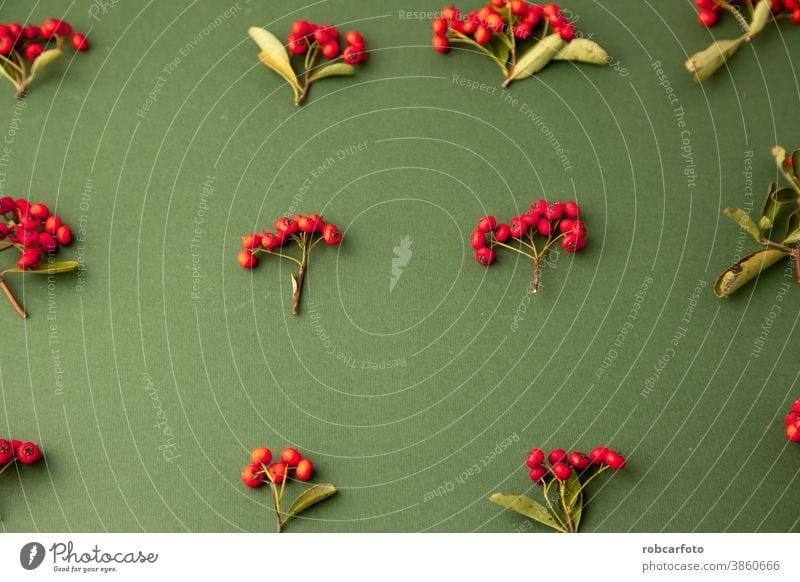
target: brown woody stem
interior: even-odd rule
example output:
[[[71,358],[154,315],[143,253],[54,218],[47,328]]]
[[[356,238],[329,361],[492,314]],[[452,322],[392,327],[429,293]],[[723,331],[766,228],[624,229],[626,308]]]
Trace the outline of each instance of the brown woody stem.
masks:
[[[534,262],[535,266],[534,275],[532,286],[532,291],[534,294],[538,293],[539,286],[540,282],[540,261],[538,256]]]
[[[301,296],[306,266],[305,259],[300,267],[297,277],[295,279],[295,287],[292,299],[292,315],[298,315],[299,311],[299,304]]]
[[[4,279],[0,277],[0,287],[4,292],[14,308],[21,318],[27,318],[27,314],[22,306],[18,301]]]

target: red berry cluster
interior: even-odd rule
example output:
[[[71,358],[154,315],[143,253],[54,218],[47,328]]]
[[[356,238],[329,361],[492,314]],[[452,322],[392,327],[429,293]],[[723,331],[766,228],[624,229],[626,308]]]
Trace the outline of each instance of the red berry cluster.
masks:
[[[41,202],[32,203],[22,198],[1,197],[0,202],[0,242],[0,252],[14,248],[19,250],[16,267],[0,272],[0,286],[19,315],[24,318],[27,314],[14,296],[3,277],[8,273],[23,271],[52,274],[71,271],[78,267],[78,263],[73,261],[55,263],[45,257],[53,257],[61,245],[66,246],[72,242],[72,232],[69,226],[63,224],[59,215],[51,215],[47,206]]]
[[[319,51],[325,59],[334,60],[341,55],[342,60],[347,64],[354,65],[367,60],[366,46],[362,35],[355,31],[349,31],[344,35],[345,47],[341,51],[340,42],[340,33],[337,28],[329,24],[317,25],[304,20],[297,20],[292,24],[291,32],[288,36],[288,47],[293,55],[302,55]]]
[[[5,248],[13,246],[21,250],[16,264],[21,269],[35,269],[39,267],[44,256],[54,254],[58,249],[59,245],[69,245],[72,240],[72,232],[70,227],[64,224],[59,216],[50,214],[48,207],[44,204],[39,202],[31,204],[28,200],[20,198],[2,197],[0,201],[0,240],[8,239],[12,244]]]
[[[708,27],[713,26],[718,22],[720,11],[726,8],[726,4],[730,6],[740,4],[739,0],[727,0],[727,2],[720,2],[716,0],[694,0],[698,10],[698,21],[703,25]],[[789,17],[796,24],[800,24],[800,0],[756,0],[770,3],[770,11],[777,17]]]
[[[14,22],[7,24],[0,23],[0,51],[6,71],[12,76],[18,91],[18,98],[22,95],[33,77],[33,73],[29,74],[24,64],[23,57],[29,61],[34,62],[49,48],[62,49],[65,43],[65,39],[69,38],[72,46],[76,51],[81,52],[88,50],[89,44],[84,35],[79,32],[73,32],[72,26],[66,21],[54,18],[43,20],[40,26],[34,25],[24,25]]]
[[[531,449],[526,458],[526,464],[530,470],[529,475],[531,480],[538,484],[544,484],[549,475],[560,481],[566,481],[573,475],[573,469],[578,476],[593,467],[600,468],[606,467],[616,471],[624,468],[626,461],[622,455],[603,446],[596,447],[587,455],[577,450],[569,453],[562,449],[554,449],[545,457],[544,451],[539,448]],[[549,467],[545,462],[545,458],[549,463]]]
[[[18,440],[12,440],[0,439],[0,474],[8,468],[15,460],[22,464],[28,465],[33,464],[42,459],[42,453],[38,445],[33,442],[22,442]]]
[[[244,468],[241,474],[242,482],[248,487],[254,488],[259,487],[266,481],[275,484],[282,484],[287,479],[291,479],[290,474],[294,470],[295,478],[300,481],[309,481],[313,473],[313,462],[307,458],[303,458],[299,451],[293,448],[284,448],[280,454],[280,460],[272,463],[273,455],[270,449],[265,447],[257,447],[251,451],[250,456],[251,464]]]
[[[568,42],[575,38],[575,26],[563,15],[561,7],[551,2],[541,5],[529,3],[524,0],[493,0],[479,10],[470,12],[462,19],[459,10],[454,6],[444,7],[440,18],[434,19],[432,26],[434,35],[433,46],[439,53],[447,53],[450,47],[449,32],[457,37],[462,36],[470,38],[482,46],[489,44],[494,36],[512,32],[514,37],[519,40],[527,40],[533,36],[535,28],[540,24],[545,24],[545,30],[540,36],[545,36],[548,28]]]
[[[277,532],[280,533],[288,520],[309,507],[326,499],[336,493],[336,488],[328,483],[315,484],[301,493],[291,505],[285,514],[282,510],[282,501],[287,482],[293,480],[300,482],[305,482],[310,480],[314,471],[313,461],[304,457],[297,449],[289,447],[282,450],[278,460],[273,463],[273,453],[268,447],[258,447],[251,450],[250,455],[250,464],[241,471],[241,479],[245,486],[256,489],[265,483],[269,484],[272,494],[277,524]]]
[[[796,400],[791,404],[791,409],[787,414],[785,418],[785,426],[786,424],[785,432],[787,439],[792,442],[800,442],[800,400]]]
[[[319,214],[314,213],[309,216],[300,215],[279,218],[275,223],[275,233],[267,232],[246,234],[242,238],[242,249],[238,255],[238,264],[245,269],[253,269],[258,263],[257,253],[273,255],[295,262],[300,268],[297,276],[292,278],[294,289],[292,310],[293,316],[299,312],[299,301],[308,260],[309,253],[322,241],[331,246],[339,245],[344,237],[336,224],[325,223]],[[282,247],[291,242],[296,243],[301,252],[300,258],[282,253]]]
[[[475,250],[475,260],[486,268],[495,262],[494,247],[502,247],[519,253],[532,259],[535,265],[533,288],[534,293],[538,291],[540,266],[541,260],[556,242],[560,242],[561,248],[570,253],[581,252],[586,246],[586,227],[581,217],[579,205],[575,201],[549,203],[541,198],[532,204],[526,212],[509,220],[508,224],[498,224],[494,216],[486,216],[478,221],[476,230],[471,233],[470,240],[471,247]],[[535,235],[546,239],[537,247]],[[517,246],[509,245],[513,241]]]

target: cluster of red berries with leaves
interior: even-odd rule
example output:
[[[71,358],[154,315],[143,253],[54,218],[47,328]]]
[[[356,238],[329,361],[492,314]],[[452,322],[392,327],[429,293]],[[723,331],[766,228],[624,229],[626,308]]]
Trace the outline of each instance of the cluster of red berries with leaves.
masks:
[[[728,12],[735,18],[743,32],[739,37],[731,39],[721,39],[714,42],[707,48],[691,56],[685,63],[685,67],[692,75],[695,82],[699,83],[708,79],[730,59],[744,43],[752,41],[771,22],[775,23],[783,19],[789,19],[800,25],[800,1],[796,0],[694,0],[698,9],[697,18],[702,25],[710,27],[718,23],[721,12]]]
[[[540,280],[540,265],[542,260],[556,243],[560,243],[562,249],[569,253],[581,252],[586,246],[586,228],[581,216],[580,206],[575,201],[549,203],[542,198],[530,205],[529,210],[518,216],[511,218],[508,224],[499,224],[494,216],[486,216],[478,221],[476,230],[471,233],[470,240],[471,247],[475,250],[475,260],[486,268],[495,262],[495,248],[500,247],[516,252],[531,259],[534,263],[533,292],[538,292]],[[537,246],[537,236],[540,241]]]
[[[51,18],[43,21],[41,25],[22,25],[18,23],[0,24],[0,58],[2,62],[0,73],[16,87],[17,98],[21,98],[36,75],[45,67],[61,56],[67,37],[75,51],[82,52],[88,50],[89,43],[81,32],[73,32],[72,26],[64,20]],[[32,63],[29,70],[26,60]]]
[[[69,226],[63,224],[59,215],[52,215],[44,203],[32,203],[22,198],[1,197],[0,202],[0,252],[14,248],[19,251],[16,266],[0,271],[0,286],[20,316],[27,317],[26,312],[16,299],[4,279],[5,275],[11,273],[39,273],[51,275],[75,270],[79,266],[76,261],[57,262],[50,260],[58,250],[60,245],[66,246],[72,242],[72,232]]]
[[[777,18],[789,18],[796,24],[800,24],[800,0],[760,0],[767,2],[773,15]],[[723,3],[712,0],[695,0],[695,4],[698,9],[698,19],[701,24],[710,27],[718,23],[720,12],[725,9]],[[733,6],[746,4],[746,2],[738,0],[728,0],[728,3]],[[751,6],[754,2],[750,2]]]
[[[246,234],[242,238],[242,249],[237,256],[239,265],[246,269],[253,269],[258,263],[258,254],[273,255],[296,263],[300,267],[297,276],[292,275],[293,293],[292,314],[296,316],[299,311],[299,304],[310,253],[322,241],[333,247],[341,243],[343,236],[336,224],[326,223],[319,214],[314,213],[309,216],[299,215],[292,217],[282,217],[275,222],[275,233],[267,232]],[[288,255],[284,251],[288,243],[295,243],[301,252],[299,257]]]
[[[786,414],[785,421],[785,434],[788,440],[792,442],[800,442],[800,400],[797,400],[792,403],[790,411]]]
[[[36,463],[42,459],[43,455],[38,445],[33,442],[24,442],[17,440],[7,440],[0,437],[0,476],[15,463],[15,461],[23,465],[31,465]]]
[[[287,521],[301,512],[331,496],[337,492],[336,488],[328,483],[316,484],[304,490],[289,507],[286,512],[282,512],[282,501],[287,481],[306,482],[310,480],[314,471],[313,462],[308,458],[304,458],[296,448],[284,448],[281,452],[278,460],[273,463],[273,453],[268,447],[256,447],[250,453],[250,464],[241,471],[241,479],[245,486],[252,488],[259,488],[265,483],[270,484],[276,514],[278,534],[282,531]]]
[[[563,533],[578,533],[583,510],[583,491],[596,477],[608,470],[618,471],[625,467],[627,461],[620,453],[603,446],[597,446],[588,455],[578,451],[568,453],[562,449],[553,449],[547,456],[541,448],[534,448],[528,453],[525,463],[529,471],[529,477],[533,482],[542,486],[545,506],[524,495],[494,493],[489,500]]]
[[[569,60],[594,64],[608,64],[608,54],[599,45],[586,39],[579,39],[573,46],[572,41],[576,39],[575,25],[564,15],[564,11],[555,3],[537,4],[529,3],[524,0],[493,0],[480,9],[470,12],[463,17],[454,5],[443,8],[440,17],[433,20],[432,27],[434,35],[432,43],[437,52],[448,53],[452,44],[464,44],[481,52],[496,62],[503,72],[505,86],[517,79],[531,76],[542,69],[553,60]],[[526,52],[518,54],[518,43],[532,39],[538,41]]]
[[[303,20],[296,20],[292,25],[286,43],[292,56],[304,57],[302,67],[296,71],[285,48],[275,35],[262,28],[250,27],[249,34],[261,49],[259,57],[262,62],[286,80],[294,90],[296,106],[304,101],[312,84],[325,77],[351,75],[355,73],[355,66],[368,60],[366,44],[361,34],[356,31],[348,31],[343,36],[337,28],[329,24],[316,24]],[[327,61],[320,63],[320,57]]]

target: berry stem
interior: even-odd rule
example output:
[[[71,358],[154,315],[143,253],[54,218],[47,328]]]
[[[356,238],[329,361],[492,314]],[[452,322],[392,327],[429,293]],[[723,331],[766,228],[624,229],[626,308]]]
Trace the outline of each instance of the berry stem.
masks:
[[[540,259],[538,256],[534,261],[535,268],[534,269],[534,275],[532,285],[532,292],[537,295],[539,288],[541,271],[540,268]]]
[[[0,277],[0,287],[4,292],[14,308],[20,317],[24,319],[27,318],[27,314],[21,304],[17,300],[10,288],[8,286],[4,278]]]
[[[567,528],[569,533],[576,533],[577,531],[575,527],[574,522],[572,518],[571,508],[567,506],[566,497],[566,486],[564,481],[559,481],[559,497],[560,503],[563,509],[565,518],[567,523]]]
[[[567,533],[566,525],[562,520],[560,515],[555,509],[550,499],[550,495],[549,488],[550,485],[546,480],[543,484],[543,491],[545,500],[548,507],[555,520],[558,522],[559,527],[558,529],[563,533]]]
[[[581,488],[581,493],[587,487],[590,482],[609,468],[607,465],[604,465],[592,475],[582,483]]]
[[[450,29],[450,30],[455,37],[450,40],[467,44],[478,49],[492,59],[501,69],[505,77],[509,77],[509,71],[505,64],[500,62],[500,60],[489,50],[465,35],[454,30]]]
[[[302,245],[303,256],[298,274],[294,280],[294,287],[292,299],[292,315],[298,315],[299,311],[299,306],[308,258],[308,251],[304,242]]]
[[[742,15],[738,9],[725,0],[712,0],[716,5],[732,14],[744,31],[746,32],[748,39],[752,38],[751,33],[751,29],[748,22]]]
[[[0,475],[1,475],[12,465],[14,461],[10,461],[1,469],[0,470]]]
[[[282,533],[283,524],[281,518],[281,511],[280,500],[277,492],[277,488],[273,478],[268,468],[262,462],[261,466],[270,483],[270,487],[272,491],[275,509],[277,529],[277,533]]]
[[[301,265],[300,261],[299,261],[294,257],[280,253],[265,249],[259,249],[255,252],[263,252],[285,259],[289,260]]]
[[[535,261],[536,259],[535,257],[517,248],[495,240],[493,244],[509,249],[529,258]]]

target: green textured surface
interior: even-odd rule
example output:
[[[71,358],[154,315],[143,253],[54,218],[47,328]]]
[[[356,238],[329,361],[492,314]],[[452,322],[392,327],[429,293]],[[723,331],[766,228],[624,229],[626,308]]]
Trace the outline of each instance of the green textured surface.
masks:
[[[336,483],[341,493],[291,524],[291,531],[510,531],[529,527],[487,500],[492,490],[523,491],[530,485],[521,463],[530,446],[585,448],[606,442],[630,456],[628,469],[596,486],[584,513],[584,531],[798,531],[796,495],[800,449],[784,440],[782,417],[796,394],[798,288],[776,298],[784,274],[779,267],[726,302],[713,297],[710,286],[736,252],[737,229],[720,210],[746,204],[746,156],[751,157],[755,205],[776,172],[768,152],[775,143],[797,146],[798,81],[788,56],[800,50],[800,31],[785,23],[739,53],[731,67],[702,87],[692,85],[681,60],[710,42],[709,33],[696,24],[690,2],[572,1],[568,5],[625,70],[558,64],[510,89],[516,103],[453,83],[453,75],[497,86],[500,79],[493,63],[472,54],[437,55],[430,47],[429,22],[403,18],[409,11],[438,9],[437,2],[329,1],[299,9],[293,1],[118,2],[102,11],[88,1],[73,1],[65,16],[88,34],[94,48],[39,80],[17,117],[10,87],[1,88],[0,132],[13,140],[2,192],[43,199],[87,236],[63,256],[83,256],[87,276],[82,289],[74,275],[60,276],[49,299],[47,281],[25,281],[24,301],[32,317],[23,323],[8,306],[2,312],[5,346],[0,362],[0,433],[39,440],[48,463],[0,479],[4,531],[272,531],[268,491],[246,491],[238,479],[250,446],[294,444],[315,458],[319,479]],[[474,263],[465,240],[476,219],[488,210],[506,218],[542,194],[580,199],[590,231],[590,247],[573,261],[562,257],[514,332],[512,322],[530,281],[531,267],[506,254],[487,272]],[[301,110],[292,106],[291,91],[259,63],[246,29],[266,24],[282,38],[297,15],[316,22],[357,23],[373,51],[356,78],[320,81]],[[272,261],[247,274],[234,261],[240,235],[284,213],[311,172],[343,147],[361,143],[367,146],[313,179],[297,210],[321,213],[347,231],[343,246],[315,254],[301,317],[290,319],[288,268]],[[660,61],[684,113],[698,185],[688,189],[678,121],[651,64]],[[669,349],[698,280],[705,283],[687,329],[649,397],[640,395],[645,381]],[[38,20],[64,11],[62,2],[3,4],[3,19]],[[392,250],[408,234],[414,255],[390,293]],[[653,277],[635,324],[619,347],[613,344],[646,277]],[[166,461],[152,398],[156,392],[179,458]],[[535,112],[564,148],[572,168],[566,170],[526,108]],[[759,358],[749,355],[774,304],[781,306]],[[382,371],[367,364],[399,359],[406,365]],[[603,376],[595,374],[612,348],[617,356]],[[162,75],[157,101],[137,117]],[[193,259],[202,278],[193,292]],[[732,19],[714,33],[735,32]],[[177,57],[182,61],[168,74],[163,69]]]

